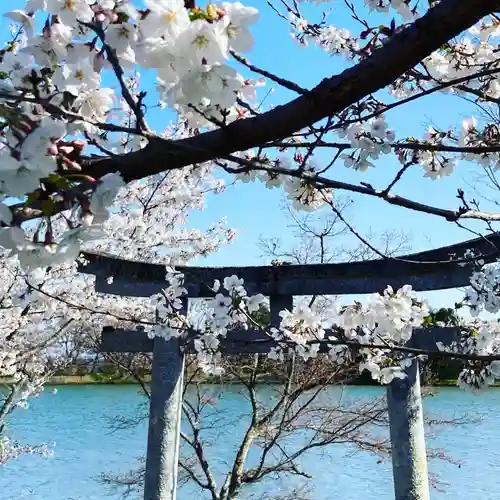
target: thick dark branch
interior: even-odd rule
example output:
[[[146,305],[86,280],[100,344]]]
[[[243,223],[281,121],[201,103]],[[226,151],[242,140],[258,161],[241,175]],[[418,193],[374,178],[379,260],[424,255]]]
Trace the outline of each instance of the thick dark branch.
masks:
[[[107,173],[120,171],[127,182],[168,170],[224,157],[236,151],[243,151],[273,141],[284,139],[301,129],[339,112],[369,95],[387,86],[449,40],[498,8],[498,0],[476,0],[470,3],[459,0],[443,0],[414,23],[396,35],[374,54],[358,64],[331,78],[325,79],[313,90],[284,105],[257,116],[235,122],[226,127],[178,141],[154,140],[143,150],[119,157],[95,159],[89,159],[83,166],[84,173],[98,178]]]

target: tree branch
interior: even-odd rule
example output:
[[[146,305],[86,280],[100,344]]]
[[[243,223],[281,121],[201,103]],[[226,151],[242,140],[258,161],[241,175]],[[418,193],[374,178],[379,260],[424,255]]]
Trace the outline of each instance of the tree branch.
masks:
[[[231,50],[230,52],[233,57],[239,62],[248,68],[252,71],[261,75],[288,89],[302,95],[307,93],[309,91],[301,87],[295,83],[285,79],[277,76],[269,71],[259,68],[250,63],[247,59],[235,52],[236,51]]]
[[[112,158],[88,159],[83,166],[84,173],[98,178],[105,174],[120,171],[127,182],[168,170],[224,157],[236,151],[243,151],[273,141],[284,139],[299,130],[343,110],[350,105],[390,84],[397,78],[415,66],[431,53],[493,11],[498,7],[498,0],[476,0],[470,3],[459,0],[443,0],[437,6],[430,8],[426,14],[408,27],[395,35],[382,47],[369,57],[338,75],[323,80],[316,88],[285,105],[277,107],[261,115],[234,122],[226,127],[185,139],[174,141],[154,139],[143,150]]]
[[[376,197],[383,200],[392,205],[398,206],[419,212],[425,213],[443,218],[450,222],[454,222],[460,219],[470,219],[488,221],[500,221],[500,213],[485,212],[476,210],[468,210],[460,209],[456,210],[444,209],[422,203],[403,197],[389,193],[385,190],[377,189],[369,184],[356,185],[323,177],[323,176],[316,175],[307,179],[307,182],[319,189],[332,189],[343,190]],[[303,179],[301,173],[297,170],[288,169],[274,166],[270,167],[259,164],[232,155],[225,158],[234,163],[246,165],[248,170],[259,170]],[[230,173],[240,173],[245,172],[245,169],[239,169],[221,165],[223,169]]]

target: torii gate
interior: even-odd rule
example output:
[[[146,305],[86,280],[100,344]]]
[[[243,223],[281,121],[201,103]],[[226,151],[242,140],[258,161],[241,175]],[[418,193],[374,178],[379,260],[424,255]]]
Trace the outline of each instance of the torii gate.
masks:
[[[279,311],[293,308],[293,296],[363,294],[379,292],[389,285],[396,289],[408,283],[417,291],[444,290],[468,285],[471,272],[471,260],[462,258],[466,251],[471,250],[487,264],[500,257],[500,235],[496,233],[486,238],[480,238],[433,250],[400,257],[360,262],[332,264],[210,268],[206,267],[177,267],[185,276],[184,286],[187,290],[187,298],[200,298],[213,296],[213,291],[209,288],[214,281],[234,274],[244,279],[246,291],[251,294],[262,293],[270,298],[271,325],[279,326]],[[101,352],[153,352],[153,360],[144,500],[176,500],[176,491],[183,387],[184,353],[179,339],[148,338],[144,331],[105,330],[102,334]],[[429,500],[429,489],[418,361],[414,361],[408,369],[406,379],[396,379],[387,386],[387,400],[389,417],[395,496],[395,500]],[[147,297],[159,292],[166,286],[164,266],[120,259],[108,255],[87,253],[83,256],[89,263],[79,271],[96,276],[95,287],[96,292],[135,297]],[[232,331],[220,344],[223,353],[265,353],[277,345],[260,331]],[[456,338],[457,332],[454,328],[417,329],[407,346],[431,351],[436,349],[436,342],[449,344]],[[111,275],[114,281],[107,282]]]

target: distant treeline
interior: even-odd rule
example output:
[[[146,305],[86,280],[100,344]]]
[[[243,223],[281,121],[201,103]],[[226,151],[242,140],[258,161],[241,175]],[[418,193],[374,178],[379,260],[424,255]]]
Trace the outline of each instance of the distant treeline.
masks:
[[[128,380],[133,382],[133,377],[130,371],[105,360],[91,366],[86,363],[78,363],[67,367],[63,370],[58,370],[53,374],[58,377],[71,376],[90,376],[90,380],[95,380],[96,382]],[[445,359],[437,359],[424,363],[422,370],[422,385],[429,385],[447,384],[456,380],[460,372],[462,365],[460,361]],[[218,381],[226,382],[237,381],[238,377],[244,376],[249,364],[254,360],[247,356],[234,356],[224,361],[227,369],[225,375],[217,377]],[[330,383],[361,385],[378,385],[367,371],[360,374],[353,369],[347,373],[343,372],[331,379]],[[263,381],[282,381],[285,376],[281,364],[266,360],[259,369],[260,374],[259,379]],[[332,365],[328,362],[322,363],[320,359],[313,362],[297,362],[297,370],[306,374],[309,370],[316,371],[327,380],[331,374]],[[150,367],[135,367],[132,372],[143,379],[150,380]],[[192,379],[199,382],[216,381],[211,378],[205,376],[200,372]],[[194,371],[188,363],[188,372],[191,376]]]

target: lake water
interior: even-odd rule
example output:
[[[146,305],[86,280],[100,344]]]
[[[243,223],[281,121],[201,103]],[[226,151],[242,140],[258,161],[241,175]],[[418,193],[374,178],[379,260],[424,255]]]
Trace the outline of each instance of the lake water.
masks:
[[[144,454],[146,441],[146,422],[134,427],[111,431],[110,423],[117,415],[133,418],[139,414],[142,400],[135,386],[90,386],[60,386],[57,393],[45,392],[26,410],[18,410],[10,428],[16,438],[28,443],[55,442],[54,456],[47,458],[29,456],[21,458],[0,469],[0,500],[115,500],[122,497],[98,481],[100,474],[125,472],[137,466],[136,458]],[[500,389],[495,389],[476,395],[452,388],[440,389],[438,395],[426,399],[424,410],[447,420],[467,415],[481,419],[472,424],[442,427],[429,443],[461,462],[460,466],[446,462],[432,461],[429,469],[447,484],[443,491],[432,490],[432,499],[498,500],[500,496]],[[308,483],[312,490],[310,498],[316,500],[359,500],[367,498],[392,499],[392,475],[390,461],[379,463],[377,458],[365,452],[354,453],[346,446],[336,444],[307,456],[303,461],[306,470],[314,476],[314,480],[297,479],[282,481],[268,480],[243,498],[261,499],[264,492],[278,493],[291,484],[300,485]],[[211,462],[221,471],[234,453],[233,445],[243,430],[244,414],[247,402],[236,387],[225,387],[222,392],[217,385],[208,388],[218,401],[217,410],[221,416],[218,434],[211,444]],[[382,394],[381,389],[374,387],[354,387],[346,389],[350,397],[374,398]],[[178,500],[186,500],[207,498],[189,484],[179,491]],[[334,396],[341,389],[334,387],[330,389]]]

